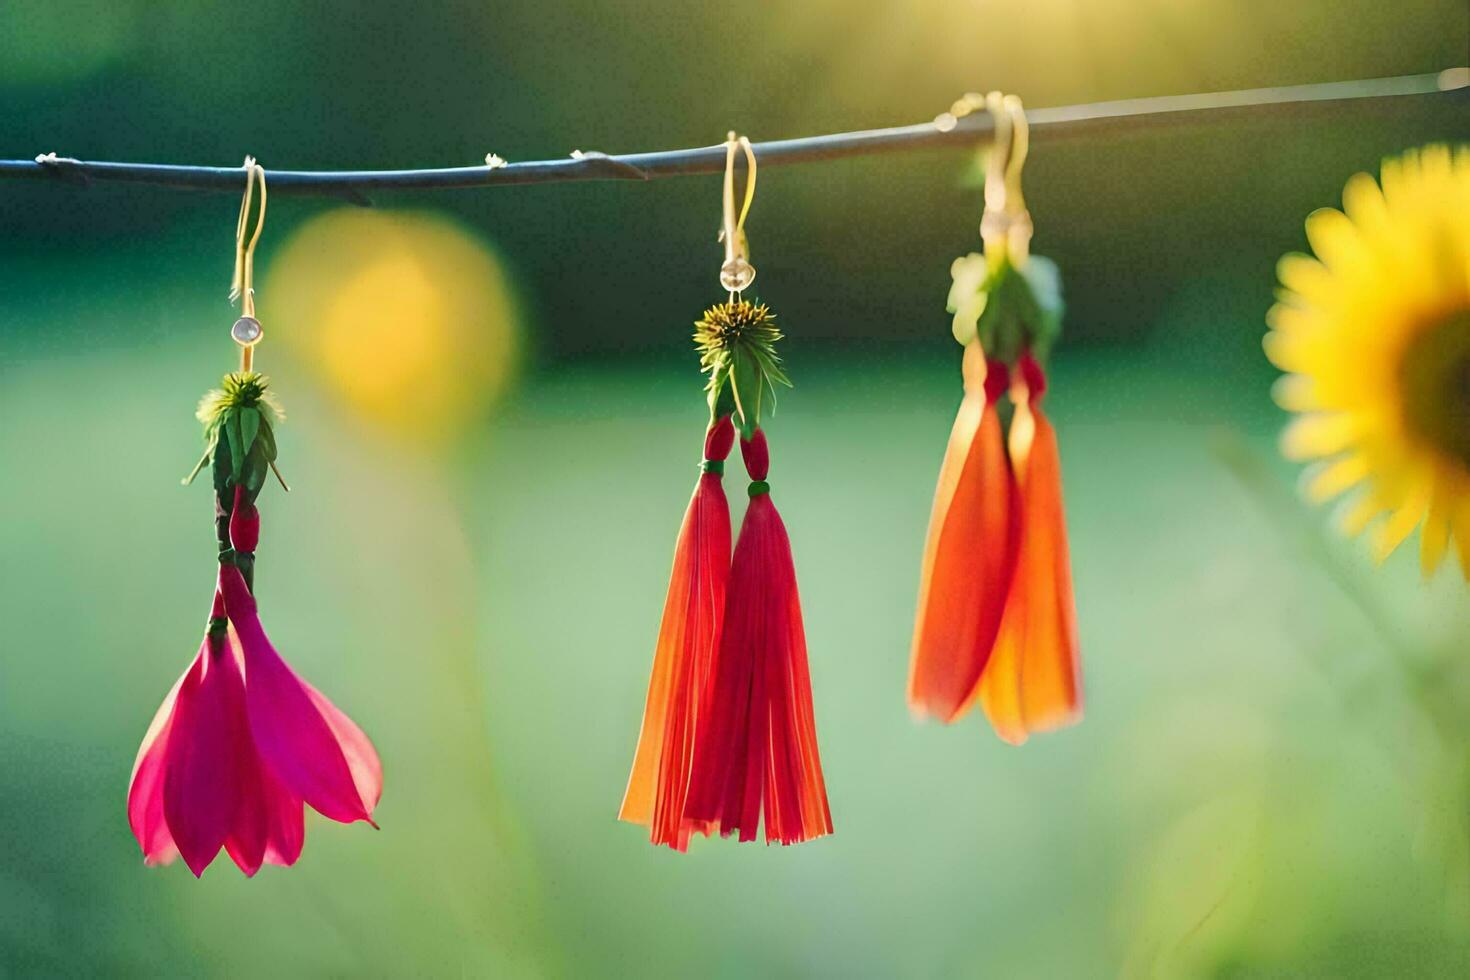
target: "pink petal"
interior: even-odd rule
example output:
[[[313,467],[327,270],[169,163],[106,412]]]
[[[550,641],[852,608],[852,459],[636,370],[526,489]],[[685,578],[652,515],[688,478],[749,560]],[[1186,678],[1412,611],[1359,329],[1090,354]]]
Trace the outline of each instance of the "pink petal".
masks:
[[[349,766],[357,791],[368,813],[375,809],[381,797],[383,780],[381,762],[373,744],[363,731],[343,712],[309,683],[302,679],[301,683],[333,732]]]
[[[288,793],[274,777],[262,765],[262,776],[267,800],[268,836],[264,859],[266,863],[281,866],[292,866],[299,858],[304,842],[304,807],[302,801]]]
[[[232,766],[239,788],[240,802],[231,831],[225,842],[225,848],[230,857],[247,877],[254,875],[263,862],[269,829],[268,802],[262,780],[262,767],[250,737],[245,700],[244,681],[236,647],[232,636],[229,649],[221,654],[215,662],[222,675],[228,675],[227,713],[232,735]]]
[[[232,679],[238,683],[238,675],[226,668],[228,653],[213,652],[208,641],[186,674],[178,691],[163,775],[163,813],[178,850],[196,877],[210,864],[232,830],[242,797],[236,767],[236,733],[230,717]]]
[[[163,812],[163,772],[177,695],[187,673],[187,669],[172,688],[157,711],[143,740],[133,767],[128,796],[128,813],[130,826],[143,852],[146,865],[167,864],[178,855]]]
[[[220,584],[228,616],[237,633],[245,661],[246,702],[252,736],[261,760],[289,793],[301,799],[327,817],[344,823],[370,819],[370,806],[359,789],[354,772],[333,725],[323,713],[317,699],[330,706],[289,668],[272,646],[259,621],[256,603],[237,568],[231,565],[220,566]],[[365,775],[365,790],[374,791],[373,776],[377,757],[359,730],[347,722],[356,743],[351,746]],[[332,713],[343,722],[347,719],[333,708]],[[361,753],[366,745],[372,764]]]
[[[247,876],[253,876],[263,863],[288,866],[298,860],[304,841],[303,803],[284,789],[261,760],[250,738],[242,677],[237,716],[248,754],[247,764],[242,766],[245,794],[235,828],[225,846],[231,857]],[[234,668],[240,672],[238,638],[232,634]]]

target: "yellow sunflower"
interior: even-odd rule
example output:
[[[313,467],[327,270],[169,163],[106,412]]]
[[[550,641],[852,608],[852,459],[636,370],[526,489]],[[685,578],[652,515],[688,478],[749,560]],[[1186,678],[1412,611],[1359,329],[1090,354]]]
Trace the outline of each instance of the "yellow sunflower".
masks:
[[[1281,450],[1289,459],[1312,462],[1303,476],[1304,494],[1315,503],[1345,495],[1336,522],[1353,537],[1369,529],[1373,555],[1381,561],[1422,524],[1421,563],[1426,576],[1437,568],[1453,540],[1464,576],[1470,580],[1470,147],[1429,146],[1383,162],[1380,185],[1365,173],[1350,178],[1343,192],[1343,210],[1322,209],[1307,217],[1306,232],[1316,258],[1291,253],[1280,260],[1278,302],[1268,313],[1267,357],[1287,374],[1274,389],[1280,406],[1298,414],[1283,433]]]

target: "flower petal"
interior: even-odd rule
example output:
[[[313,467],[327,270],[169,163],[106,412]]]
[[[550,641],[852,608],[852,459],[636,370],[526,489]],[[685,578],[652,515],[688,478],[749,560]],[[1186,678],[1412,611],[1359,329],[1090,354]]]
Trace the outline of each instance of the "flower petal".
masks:
[[[935,494],[922,568],[908,689],[909,706],[917,715],[929,714],[947,723],[959,717],[967,707],[995,641],[1015,560],[1018,539],[1013,480],[1002,441],[998,416],[985,397],[983,355],[976,344],[966,350],[966,393],[954,423]]]
[[[264,859],[265,863],[281,866],[291,866],[299,859],[304,843],[304,805],[300,799],[291,795],[269,771],[262,766],[262,783],[267,802],[268,833]]]
[[[1028,406],[1024,401],[1018,404],[1012,423],[1012,458],[1016,461],[1023,522],[1020,552],[994,654],[978,685],[978,699],[999,736],[1014,745],[1024,742],[1030,733],[1054,729],[1078,722],[1081,711],[1080,666],[1072,585],[1061,490],[1059,457],[1054,430],[1039,406]]]
[[[217,659],[216,664],[221,673],[227,675],[227,711],[234,738],[234,769],[239,787],[240,802],[231,831],[225,842],[225,850],[247,878],[257,872],[264,858],[268,831],[267,801],[263,783],[262,766],[250,736],[244,684],[237,643],[231,635],[228,649]]]
[[[329,704],[286,665],[269,641],[260,623],[256,603],[237,568],[232,565],[220,566],[220,587],[230,621],[236,632],[244,658],[247,711],[251,733],[262,761],[285,789],[331,819],[343,822],[370,820],[371,806],[376,803],[373,773],[377,757],[356,725],[343,729],[352,744],[344,747],[333,724],[339,727],[346,716],[332,708],[335,717],[329,721],[320,705]],[[354,752],[371,800],[363,795],[346,752]]]
[[[1360,454],[1353,454],[1307,468],[1303,473],[1302,493],[1313,503],[1323,503],[1339,495],[1363,481],[1369,475],[1370,469],[1367,458]]]
[[[329,726],[348,765],[358,796],[369,815],[374,810],[381,798],[383,781],[381,761],[372,742],[360,728],[322,693],[307,682],[297,678]]]
[[[149,865],[170,863],[178,854],[164,814],[163,797],[163,778],[170,734],[177,697],[188,669],[175,683],[156,713],[139,749],[130,783],[128,798],[128,811],[130,827],[144,854],[145,863]],[[202,644],[199,656],[203,656],[205,648]]]
[[[163,780],[164,815],[179,852],[197,878],[212,861],[231,832],[239,807],[241,794],[235,763],[235,735],[229,714],[230,699],[229,672],[221,668],[221,654],[211,649],[208,640],[185,676],[178,691]]]
[[[731,556],[731,530],[728,504],[719,473],[705,472],[700,476],[680,528],[635,757],[618,819],[649,825],[651,841],[683,852],[693,831],[708,834],[714,827],[686,820],[683,813],[693,755],[696,722],[720,639]],[[707,435],[705,458],[725,459],[729,446],[714,444],[711,437],[731,424],[726,416]]]
[[[1280,448],[1283,455],[1289,460],[1301,461],[1339,454],[1351,448],[1358,435],[1358,422],[1351,414],[1340,412],[1314,412],[1297,417],[1291,421],[1282,433]]]

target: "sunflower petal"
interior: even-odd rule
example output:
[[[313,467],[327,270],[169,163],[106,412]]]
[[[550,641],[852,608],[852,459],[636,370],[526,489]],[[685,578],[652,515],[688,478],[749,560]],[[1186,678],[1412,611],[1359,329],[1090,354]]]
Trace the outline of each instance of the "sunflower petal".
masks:
[[[1349,271],[1362,254],[1362,247],[1358,232],[1350,220],[1342,212],[1329,208],[1321,208],[1311,213],[1306,219],[1305,230],[1313,251],[1328,270],[1339,273]]]
[[[1373,520],[1386,509],[1381,504],[1372,493],[1359,493],[1341,501],[1334,511],[1333,524],[1343,536],[1353,538],[1362,534]]]
[[[1360,172],[1351,176],[1344,187],[1343,196],[1344,211],[1352,222],[1371,234],[1385,225],[1387,218],[1383,195],[1376,182],[1370,174]]]
[[[1357,424],[1355,419],[1347,413],[1334,412],[1330,413],[1314,413],[1303,415],[1293,420],[1282,433],[1279,447],[1282,453],[1288,460],[1301,461],[1340,454],[1353,447],[1357,434]]]
[[[1285,410],[1295,412],[1307,412],[1319,407],[1315,392],[1315,384],[1309,376],[1296,374],[1287,374],[1277,379],[1272,386],[1272,396],[1277,405]]]
[[[1302,492],[1312,503],[1323,503],[1334,498],[1363,481],[1369,474],[1370,469],[1367,458],[1360,454],[1354,454],[1308,468],[1303,474]]]
[[[1420,549],[1420,562],[1422,575],[1426,578],[1431,577],[1441,564],[1448,548],[1450,533],[1450,522],[1440,501],[1436,499],[1431,505],[1421,532]]]
[[[1425,502],[1421,496],[1415,496],[1396,509],[1383,521],[1374,528],[1371,538],[1371,545],[1373,557],[1376,562],[1384,562],[1412,532],[1419,524],[1423,518],[1425,510]]]

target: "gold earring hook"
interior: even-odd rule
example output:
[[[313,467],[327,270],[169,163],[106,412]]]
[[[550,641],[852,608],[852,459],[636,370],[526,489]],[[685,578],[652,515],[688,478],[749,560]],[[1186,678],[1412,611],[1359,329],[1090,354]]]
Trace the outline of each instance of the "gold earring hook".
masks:
[[[1014,260],[1023,262],[1029,255],[1029,245],[1034,229],[1033,224],[1025,203],[1022,187],[1022,174],[1029,148],[1029,128],[1020,97],[1008,94],[1003,101],[1006,112],[1011,121],[1011,145],[1005,172],[1005,205],[1009,220],[1007,232],[1009,249]]]
[[[241,372],[249,372],[252,368],[254,347],[263,336],[263,330],[255,315],[253,272],[254,253],[263,229],[267,203],[266,175],[263,167],[257,163],[253,156],[247,156],[243,164],[246,174],[246,183],[237,225],[235,263],[230,292],[230,300],[241,299],[241,316],[232,327],[231,336],[241,347]],[[259,186],[259,204],[253,233],[246,237],[255,189],[257,182]]]
[[[1006,111],[1003,96],[999,91],[992,91],[985,96],[985,106],[991,115],[993,123],[992,141],[986,155],[986,174],[984,188],[985,205],[980,228],[987,255],[998,256],[1006,241],[1010,220],[1010,213],[1007,203],[1007,167],[1013,153],[1012,115]]]
[[[720,284],[729,292],[731,301],[754,281],[756,271],[749,261],[749,245],[744,226],[754,198],[757,175],[757,162],[750,140],[743,136],[737,138],[734,131],[729,131],[725,145],[727,153],[722,196],[723,221],[720,239],[725,244],[725,258],[720,271]],[[735,205],[734,174],[737,147],[743,151],[747,162],[747,171],[743,203],[737,214]]]

